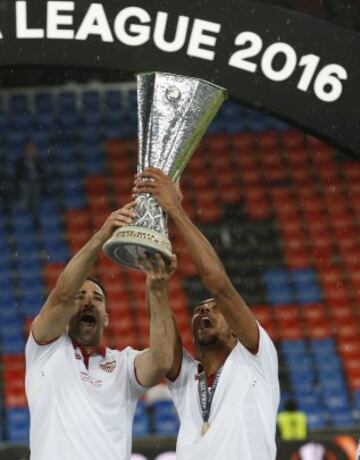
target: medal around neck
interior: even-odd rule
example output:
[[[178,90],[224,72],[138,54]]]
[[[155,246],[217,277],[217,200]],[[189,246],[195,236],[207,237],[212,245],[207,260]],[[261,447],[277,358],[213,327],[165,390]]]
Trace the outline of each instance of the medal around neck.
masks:
[[[227,96],[226,89],[200,79],[166,73],[152,72],[137,75],[138,117],[138,134],[139,142],[138,165],[137,171],[140,173],[149,167],[159,168],[175,182],[179,179],[182,173],[212,120],[223,102]],[[133,224],[117,229],[103,247],[106,255],[117,263],[138,270],[136,259],[146,254],[153,256],[159,252],[166,260],[170,260],[172,252],[171,244],[168,238],[167,217],[155,198],[148,194],[141,194],[137,196],[134,211],[136,215]]]
[[[208,430],[209,430],[210,426],[209,422],[205,421],[202,426],[201,432],[201,436],[204,436]]]

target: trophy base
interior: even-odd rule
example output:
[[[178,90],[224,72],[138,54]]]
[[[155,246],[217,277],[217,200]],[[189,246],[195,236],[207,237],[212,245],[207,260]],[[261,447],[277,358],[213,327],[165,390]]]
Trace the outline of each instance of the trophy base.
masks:
[[[141,258],[146,255],[155,256],[155,254],[160,253],[166,261],[170,261],[172,254],[172,248],[169,239],[157,232],[145,227],[135,226],[125,226],[116,230],[111,237],[103,246],[103,250],[108,257],[117,263],[136,270],[140,270],[137,265],[136,258]]]

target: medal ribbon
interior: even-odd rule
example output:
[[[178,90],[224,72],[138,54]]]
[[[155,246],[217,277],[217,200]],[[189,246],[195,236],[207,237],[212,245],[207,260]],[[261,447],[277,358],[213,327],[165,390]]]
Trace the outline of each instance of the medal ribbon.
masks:
[[[222,369],[222,365],[216,373],[214,381],[210,391],[208,387],[205,371],[200,372],[198,376],[198,390],[203,421],[208,423],[210,412],[211,406],[215,392],[220,376]]]

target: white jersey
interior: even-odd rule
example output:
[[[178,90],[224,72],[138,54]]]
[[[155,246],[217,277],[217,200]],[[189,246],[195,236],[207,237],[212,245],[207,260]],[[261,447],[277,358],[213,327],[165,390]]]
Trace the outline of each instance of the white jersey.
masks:
[[[198,371],[198,363],[185,351],[180,373],[177,379],[169,385],[180,420],[180,429],[177,441],[176,460],[274,460],[276,456],[275,434],[276,430],[276,417],[279,399],[278,363],[276,350],[271,340],[265,331],[260,326],[260,338],[258,354],[254,355],[238,342],[228,357],[223,367],[215,392],[211,407],[209,421],[210,427],[204,436],[200,436],[203,422],[198,390],[198,382],[196,378]]]
[[[106,348],[105,356],[99,355],[90,356],[87,369],[79,349],[75,348],[70,338],[66,334],[48,345],[38,345],[30,333],[26,348],[26,375],[25,384],[31,419],[30,438],[31,460],[130,460],[132,441],[132,424],[138,398],[145,389],[137,383],[134,367],[134,358],[138,352],[129,347],[122,351],[113,350]]]

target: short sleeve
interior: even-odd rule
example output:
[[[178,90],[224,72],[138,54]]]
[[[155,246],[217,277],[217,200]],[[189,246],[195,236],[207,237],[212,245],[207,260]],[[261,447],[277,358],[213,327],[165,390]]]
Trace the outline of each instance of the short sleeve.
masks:
[[[267,383],[271,385],[278,385],[278,358],[276,349],[274,345],[269,336],[263,328],[259,324],[259,348],[257,353],[253,354],[244,347],[243,348],[246,352],[249,361],[251,359],[251,366],[259,375],[263,376]]]
[[[197,372],[197,361],[183,348],[183,357],[180,372],[176,380],[172,381],[173,380],[166,379],[168,385],[172,395],[175,405],[179,411],[181,405],[181,401],[183,401],[184,392],[187,385],[190,379],[194,379]]]
[[[138,382],[135,371],[135,363],[134,363],[136,356],[143,352],[133,349],[130,347],[125,348],[127,363],[127,372],[130,383],[132,388],[137,395],[140,395],[144,393],[147,389],[147,388],[143,386]]]
[[[35,366],[43,366],[60,348],[66,339],[66,335],[64,334],[49,343],[43,344],[39,344],[35,339],[32,332],[30,332],[26,345],[25,350],[26,369],[29,370]]]

